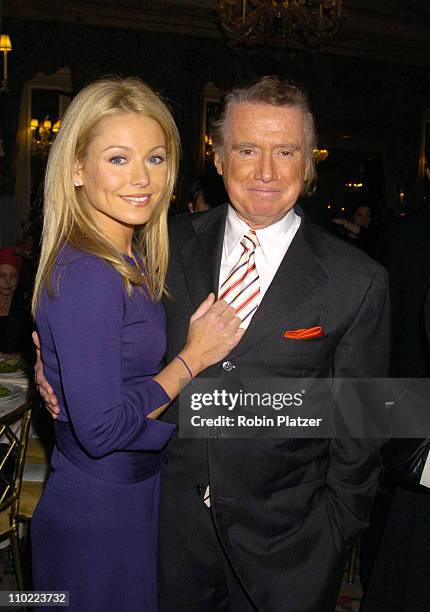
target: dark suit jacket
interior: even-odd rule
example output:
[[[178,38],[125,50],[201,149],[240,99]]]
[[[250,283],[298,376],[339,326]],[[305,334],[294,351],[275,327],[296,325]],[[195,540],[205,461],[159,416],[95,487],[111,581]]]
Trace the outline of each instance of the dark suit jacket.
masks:
[[[168,445],[162,480],[160,526],[161,589],[169,587],[174,580],[186,549],[189,531],[193,526],[193,511],[203,502],[196,494],[196,484],[203,486],[210,481],[213,516],[217,531],[232,565],[258,610],[266,612],[322,612],[333,608],[344,564],[346,547],[366,525],[379,474],[379,456],[374,443],[362,440],[290,439],[176,439]],[[236,367],[232,372],[245,377],[384,377],[387,373],[389,320],[385,271],[364,254],[319,229],[303,217],[301,225],[277,273],[241,341],[227,358]],[[217,288],[227,207],[223,206],[199,216],[191,215],[173,218],[170,226],[171,254],[168,285],[174,299],[166,303],[168,322],[168,359],[172,358],[185,344],[189,317],[209,292]],[[283,338],[284,330],[323,325],[325,337],[299,342]],[[203,376],[226,380],[231,374],[220,363],[203,372]],[[174,403],[162,418],[177,421],[177,407]]]
[[[4,326],[0,332],[0,352],[10,353],[23,352],[31,348],[32,319],[29,307],[19,286],[14,294],[10,310],[9,316],[5,318]]]
[[[428,377],[430,372],[430,348],[426,338],[424,315],[424,302],[427,290],[430,285],[430,205],[405,218],[395,221],[384,233],[379,248],[378,259],[387,270],[389,276],[392,312],[391,358],[390,371],[392,377]]]
[[[372,560],[374,564],[362,607],[363,612],[393,612],[422,611],[430,609],[430,494],[410,491],[398,486],[390,493],[388,486],[385,496],[378,501],[377,508],[381,508],[390,500],[390,505],[382,515],[382,521],[378,514],[372,522],[371,530],[378,530],[382,537]],[[430,372],[430,207],[426,206],[412,215],[393,223],[386,231],[381,247],[380,259],[387,269],[389,275],[392,310],[392,335],[390,373],[392,377],[428,378]],[[391,450],[405,451],[402,439],[392,441]]]
[[[430,344],[430,285],[427,291],[426,297],[424,305],[424,316],[426,333],[427,339],[427,343]]]

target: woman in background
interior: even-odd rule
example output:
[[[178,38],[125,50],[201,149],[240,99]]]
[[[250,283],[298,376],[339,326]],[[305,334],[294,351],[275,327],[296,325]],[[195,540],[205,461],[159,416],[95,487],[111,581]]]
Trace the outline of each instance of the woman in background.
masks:
[[[204,174],[197,178],[191,185],[186,195],[186,206],[189,212],[193,213],[198,212],[205,212],[212,208],[219,206],[228,201],[228,196],[222,178],[218,175],[213,164],[205,168]]]
[[[26,306],[25,300],[23,295],[19,288],[19,279],[23,264],[22,258],[16,254],[13,247],[0,248],[0,353],[20,353],[31,344],[30,327],[31,318]]]
[[[333,219],[334,223],[341,227],[342,236],[345,240],[358,247],[370,255],[373,254],[376,239],[375,226],[372,222],[372,210],[370,206],[360,204],[353,208],[350,219],[342,218]]]
[[[139,79],[102,79],[80,92],[70,105],[51,151],[46,172],[42,250],[32,303],[40,337],[45,373],[59,399],[60,417],[55,423],[56,445],[52,459],[53,470],[32,521],[34,587],[38,590],[69,590],[71,611],[155,612],[157,605],[156,582],[156,554],[159,484],[162,450],[172,434],[174,426],[156,419],[193,376],[219,360],[235,346],[242,334],[234,310],[210,295],[191,318],[186,345],[173,361],[161,370],[165,344],[165,315],[159,299],[167,292],[164,284],[168,259],[167,212],[177,172],[179,143],[176,126],[164,102]]]

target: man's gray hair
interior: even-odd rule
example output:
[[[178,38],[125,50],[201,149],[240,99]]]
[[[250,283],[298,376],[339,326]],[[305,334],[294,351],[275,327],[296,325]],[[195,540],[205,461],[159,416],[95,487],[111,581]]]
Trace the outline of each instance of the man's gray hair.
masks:
[[[304,180],[301,195],[311,195],[315,189],[317,177],[313,152],[317,145],[317,140],[314,119],[310,109],[307,93],[302,87],[293,81],[280,79],[276,76],[264,76],[248,85],[236,87],[227,94],[223,101],[223,107],[219,116],[212,124],[212,137],[214,151],[223,159],[223,148],[228,134],[230,115],[233,108],[238,105],[248,103],[267,104],[280,107],[293,107],[303,112],[304,120],[304,134],[306,163]]]

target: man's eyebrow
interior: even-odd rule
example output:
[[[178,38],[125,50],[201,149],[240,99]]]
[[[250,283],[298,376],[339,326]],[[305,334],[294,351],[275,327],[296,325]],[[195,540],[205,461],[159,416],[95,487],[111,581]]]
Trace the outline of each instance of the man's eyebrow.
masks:
[[[297,143],[291,143],[283,144],[285,143],[275,144],[272,148],[275,149],[286,149],[295,151],[301,149],[301,144]],[[250,148],[257,147],[256,143],[248,142],[240,142],[238,143],[233,143],[232,146],[233,149],[244,148]]]
[[[256,144],[251,142],[239,142],[237,143],[233,143],[232,146],[233,149],[240,148],[251,148],[256,146]]]
[[[301,148],[301,144],[297,143],[290,143],[286,144],[280,144],[275,146],[274,148],[279,148],[293,150],[300,150]]]

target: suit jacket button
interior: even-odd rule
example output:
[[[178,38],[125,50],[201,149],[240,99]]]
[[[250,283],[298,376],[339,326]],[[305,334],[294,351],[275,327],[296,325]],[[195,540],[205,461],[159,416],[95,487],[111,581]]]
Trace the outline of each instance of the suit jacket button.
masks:
[[[234,366],[230,361],[226,361],[222,363],[222,368],[227,371],[230,371],[236,368],[235,364]]]
[[[201,496],[203,492],[201,485],[196,485],[196,487],[195,488],[198,495],[199,496]]]

